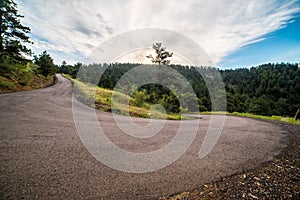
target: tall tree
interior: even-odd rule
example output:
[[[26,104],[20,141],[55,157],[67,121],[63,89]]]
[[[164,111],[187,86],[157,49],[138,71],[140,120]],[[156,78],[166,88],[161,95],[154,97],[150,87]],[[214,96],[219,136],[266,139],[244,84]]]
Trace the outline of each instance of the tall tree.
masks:
[[[152,63],[158,63],[159,65],[162,64],[166,65],[170,64],[170,60],[165,60],[169,57],[172,57],[173,53],[168,52],[166,51],[166,47],[162,47],[162,43],[156,43],[154,44],[153,44],[152,48],[154,49],[156,53],[156,57],[155,58],[151,55],[146,56],[146,57],[151,59]]]
[[[31,50],[26,47],[23,43],[31,43],[28,36],[26,34],[30,33],[30,28],[22,25],[19,19],[25,17],[19,14],[18,15],[17,4],[12,0],[1,0],[0,7],[0,55],[1,61],[6,55],[14,59],[19,61],[24,59],[21,53],[27,54],[27,55],[31,54]]]

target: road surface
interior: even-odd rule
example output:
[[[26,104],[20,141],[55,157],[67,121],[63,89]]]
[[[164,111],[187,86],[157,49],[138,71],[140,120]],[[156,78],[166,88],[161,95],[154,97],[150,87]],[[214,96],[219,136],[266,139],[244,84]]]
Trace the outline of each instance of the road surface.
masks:
[[[285,131],[275,125],[251,119],[228,116],[221,136],[213,150],[203,159],[198,158],[198,154],[209,124],[210,116],[202,116],[198,133],[189,149],[174,163],[157,171],[146,173],[128,173],[110,168],[95,159],[84,146],[76,130],[72,112],[72,86],[70,82],[58,74],[58,83],[48,88],[0,95],[0,130],[1,166],[0,170],[1,194],[0,199],[154,199],[163,195],[168,195],[195,188],[210,181],[250,168],[254,167],[278,154],[284,146],[281,141],[284,137]],[[136,139],[127,135],[122,135],[110,113],[97,111],[97,116],[111,141],[123,149],[134,152],[147,152],[163,147],[171,140],[179,125],[180,121],[169,121],[166,128],[153,137],[142,139]],[[147,123],[147,119],[137,119],[141,123]]]

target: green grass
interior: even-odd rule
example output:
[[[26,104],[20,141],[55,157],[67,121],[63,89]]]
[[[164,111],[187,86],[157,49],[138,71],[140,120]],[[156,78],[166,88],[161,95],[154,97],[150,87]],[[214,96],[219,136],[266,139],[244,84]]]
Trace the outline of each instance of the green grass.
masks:
[[[269,116],[257,115],[249,113],[244,113],[232,112],[234,113],[230,113],[235,116],[247,117],[251,118],[260,119],[276,121],[281,121],[296,125],[300,125],[300,120],[296,120],[296,119],[290,117],[274,116]]]
[[[200,114],[205,115],[212,115],[210,114],[217,115],[225,115],[229,114],[229,112],[221,111],[212,111],[214,112],[210,111],[206,111],[204,112],[200,112]]]
[[[150,105],[145,103],[140,107],[136,106],[136,102],[133,98],[121,93],[114,91],[98,87],[95,88],[71,78],[71,76],[62,74],[67,78],[74,84],[76,88],[77,88],[82,92],[76,97],[84,101],[91,98],[95,98],[95,105],[89,105],[94,106],[98,109],[105,111],[111,111],[112,94],[119,100],[117,101],[122,103],[118,104],[113,105],[115,109],[114,112],[123,115],[130,115],[136,117],[163,119],[177,120],[190,119],[192,118],[186,116],[182,116],[176,113],[174,114],[167,114],[160,112],[156,110],[151,110],[151,114],[149,114]],[[219,115],[230,115],[260,119],[286,122],[292,124],[300,125],[300,120],[296,120],[293,118],[277,116],[266,116],[258,115],[247,113],[241,113],[235,112],[231,113],[227,112],[212,112],[206,111],[208,112],[195,112],[189,114],[193,114],[212,115],[210,114]],[[129,101],[129,106],[127,105]]]
[[[37,65],[36,67],[33,63],[23,64],[19,64],[21,63],[14,64],[0,63],[0,93],[17,91],[28,90],[39,88],[51,84],[52,80],[53,80],[53,76],[45,77],[38,73]]]
[[[135,99],[122,93],[115,91],[98,87],[95,87],[84,83],[72,78],[70,75],[63,74],[63,76],[69,79],[73,83],[75,88],[80,92],[76,93],[76,97],[81,101],[86,102],[84,103],[90,102],[94,102],[90,106],[96,108],[100,110],[111,112],[112,102],[114,108],[113,112],[118,114],[136,117],[163,119],[176,120],[189,119],[191,118],[175,113],[170,113],[166,114],[155,109],[150,109],[152,105],[143,102],[142,106],[137,106]],[[117,102],[112,101],[112,95]]]
[[[5,90],[15,90],[16,88],[16,83],[5,77],[1,76],[0,77],[0,87],[4,89]]]
[[[222,111],[215,112],[208,111],[204,112],[196,112],[191,114],[213,115],[232,115],[242,117],[247,117],[256,119],[260,119],[276,121],[280,121],[285,122],[296,125],[300,125],[300,120],[297,120],[293,118],[289,117],[276,116],[272,115],[273,116],[267,116],[259,115],[248,113],[243,113],[235,112],[231,113]]]

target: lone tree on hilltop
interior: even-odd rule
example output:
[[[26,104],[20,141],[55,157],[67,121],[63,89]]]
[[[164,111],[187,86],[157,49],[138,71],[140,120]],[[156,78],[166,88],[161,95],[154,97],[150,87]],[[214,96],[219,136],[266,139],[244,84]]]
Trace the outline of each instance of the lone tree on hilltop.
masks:
[[[166,65],[170,64],[170,60],[165,60],[169,57],[172,57],[173,53],[171,53],[166,51],[166,47],[162,47],[162,43],[155,43],[155,45],[154,43],[152,47],[156,52],[156,57],[154,58],[151,54],[147,56],[146,57],[151,59],[152,63],[158,63],[159,65],[161,64]]]
[[[30,28],[22,25],[20,20],[23,16],[18,14],[17,5],[13,0],[1,0],[0,3],[0,60],[1,62],[9,58],[19,62],[24,60],[22,53],[29,55],[31,54],[31,50],[21,43],[32,43],[29,38],[26,34],[30,33]]]

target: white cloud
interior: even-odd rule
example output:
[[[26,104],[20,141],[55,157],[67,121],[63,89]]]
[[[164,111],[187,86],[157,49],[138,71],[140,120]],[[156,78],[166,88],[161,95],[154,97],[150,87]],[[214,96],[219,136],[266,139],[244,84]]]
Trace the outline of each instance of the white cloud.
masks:
[[[32,28],[32,39],[35,43],[33,50],[39,51],[48,50],[58,63],[64,60],[71,63],[83,60],[84,57],[89,55],[93,49],[109,38],[120,33],[141,28],[159,28],[171,30],[181,33],[192,39],[200,45],[205,50],[215,63],[219,62],[226,56],[242,47],[242,46],[264,40],[265,35],[284,27],[289,23],[300,10],[299,4],[295,1],[257,0],[225,1],[215,0],[208,1],[190,0],[185,1],[179,0],[153,0],[149,1],[145,0],[121,0],[117,1],[95,0],[60,0],[42,1],[38,0],[24,1],[19,0],[18,3],[21,14],[25,15],[24,23]]]

